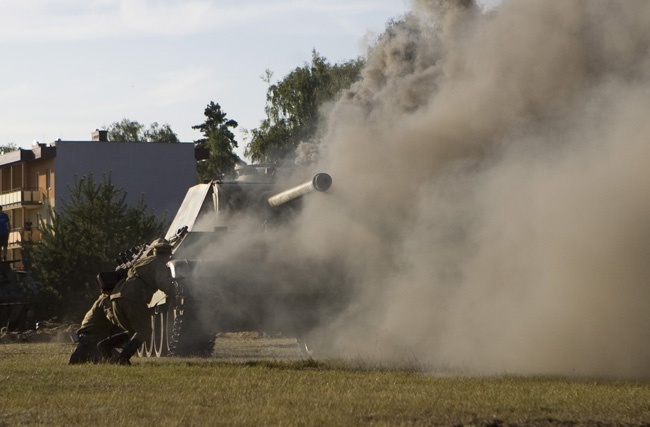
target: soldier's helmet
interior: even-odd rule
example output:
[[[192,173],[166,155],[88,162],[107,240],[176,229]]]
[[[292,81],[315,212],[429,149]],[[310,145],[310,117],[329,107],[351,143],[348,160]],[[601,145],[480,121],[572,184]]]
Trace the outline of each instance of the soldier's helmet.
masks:
[[[173,246],[170,244],[166,242],[159,242],[161,243],[157,243],[154,247],[154,254],[157,255],[170,255],[172,252]]]

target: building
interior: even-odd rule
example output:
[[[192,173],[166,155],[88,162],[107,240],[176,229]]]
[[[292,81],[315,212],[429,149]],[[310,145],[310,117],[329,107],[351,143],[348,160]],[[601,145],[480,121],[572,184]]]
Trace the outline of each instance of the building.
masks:
[[[23,268],[21,257],[22,244],[27,238],[37,242],[40,238],[39,225],[42,221],[49,221],[49,207],[55,208],[68,200],[70,187],[74,186],[75,180],[93,173],[96,182],[101,182],[105,174],[110,174],[113,185],[126,191],[126,203],[135,204],[143,197],[146,205],[159,217],[164,216],[169,222],[173,218],[189,187],[196,185],[196,151],[193,143],[153,143],[107,142],[106,131],[95,131],[91,141],[56,141],[50,144],[34,143],[31,149],[20,149],[0,155],[0,204],[10,217],[12,230],[10,235],[7,260],[14,260],[14,268]]]

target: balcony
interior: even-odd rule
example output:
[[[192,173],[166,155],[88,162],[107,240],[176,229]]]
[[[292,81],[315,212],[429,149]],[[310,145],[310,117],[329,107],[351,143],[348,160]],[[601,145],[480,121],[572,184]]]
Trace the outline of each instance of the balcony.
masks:
[[[17,249],[22,247],[24,243],[35,243],[41,241],[41,234],[40,230],[36,227],[29,228],[18,228],[12,229],[9,235],[8,246],[9,249]]]
[[[9,209],[14,206],[41,206],[43,202],[43,197],[41,192],[37,189],[21,188],[0,193],[0,205],[8,208]]]

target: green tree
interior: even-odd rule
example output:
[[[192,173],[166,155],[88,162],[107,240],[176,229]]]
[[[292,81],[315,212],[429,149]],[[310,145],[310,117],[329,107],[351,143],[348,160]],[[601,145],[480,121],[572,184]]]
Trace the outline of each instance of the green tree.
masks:
[[[34,267],[33,273],[35,279],[45,286],[48,295],[53,295],[53,301],[49,301],[53,311],[49,315],[74,316],[77,320],[88,309],[98,294],[98,287],[95,280],[97,273],[101,271],[110,271],[115,269],[114,259],[122,252],[139,244],[150,241],[163,234],[164,223],[149,212],[142,198],[134,207],[125,203],[126,193],[112,184],[110,175],[104,177],[103,182],[96,182],[92,173],[74,181],[74,185],[70,187],[70,199],[55,210],[50,210],[51,221],[40,223],[41,240],[33,244],[31,256]]]
[[[160,125],[156,122],[152,123],[148,129],[141,123],[124,118],[120,122],[116,122],[112,124],[107,128],[108,132],[108,140],[116,142],[145,142],[168,143],[176,143],[180,142],[177,136],[168,124]]]
[[[329,64],[325,58],[313,50],[311,63],[305,63],[302,67],[298,67],[277,83],[271,84],[272,73],[268,69],[264,78],[270,84],[267,93],[266,118],[262,121],[260,127],[251,131],[251,140],[244,153],[254,161],[276,163],[281,161],[294,152],[300,142],[314,142],[320,122],[319,111],[323,104],[334,99],[359,78],[364,61],[359,59],[333,65]]]
[[[143,141],[143,134],[144,126],[138,122],[124,118],[120,122],[116,122],[112,124],[107,128],[109,141],[130,142],[138,142]]]
[[[198,129],[205,137],[195,141],[196,147],[205,149],[208,153],[208,158],[204,160],[199,161],[197,165],[197,174],[200,181],[231,176],[234,172],[235,166],[241,161],[238,155],[233,150],[239,146],[231,129],[237,128],[238,124],[235,120],[229,119],[219,104],[211,101],[204,110],[205,122],[198,125],[192,126],[192,129]]]
[[[150,125],[149,129],[145,130],[143,136],[145,141],[149,142],[160,143],[179,143],[180,141],[176,135],[168,124],[160,125],[156,122],[155,122]]]
[[[0,154],[4,154],[10,152],[18,150],[18,148],[15,143],[6,143],[8,144],[0,145]]]

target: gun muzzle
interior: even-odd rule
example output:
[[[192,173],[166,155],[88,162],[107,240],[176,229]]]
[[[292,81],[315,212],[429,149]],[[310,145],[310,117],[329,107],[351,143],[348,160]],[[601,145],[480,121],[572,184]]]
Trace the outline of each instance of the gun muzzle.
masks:
[[[332,179],[330,175],[326,173],[319,173],[314,176],[312,180],[272,196],[268,198],[269,205],[273,207],[277,207],[315,191],[324,192],[330,188],[332,184]]]

